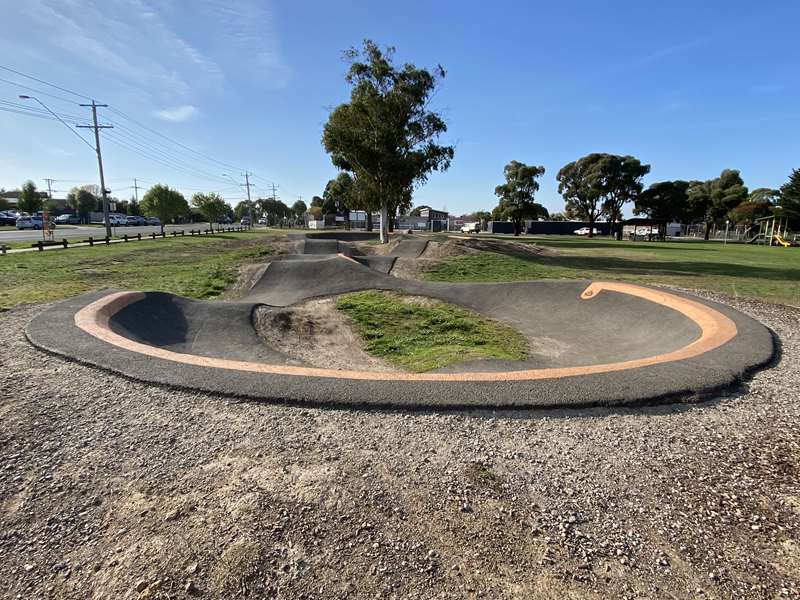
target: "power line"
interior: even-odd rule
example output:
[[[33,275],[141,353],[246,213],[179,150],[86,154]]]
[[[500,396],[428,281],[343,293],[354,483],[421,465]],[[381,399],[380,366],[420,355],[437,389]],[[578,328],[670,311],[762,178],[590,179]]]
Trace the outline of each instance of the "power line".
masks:
[[[140,123],[131,117],[127,115],[118,109],[111,107],[109,110],[130,121],[141,128],[146,130],[176,145],[215,163],[228,168],[239,170],[241,168],[216,159],[198,151],[182,143],[172,139],[165,135],[147,126]]]
[[[2,78],[0,78],[0,82],[3,82],[26,90],[35,92],[61,101],[67,103],[72,104],[76,104],[76,102],[48,92],[35,88],[30,87],[13,81]]]
[[[69,126],[64,120],[45,105],[35,97],[22,95],[20,98],[25,99],[32,99],[36,101],[59,121],[72,133],[85,144],[94,150],[97,148],[92,148],[91,144],[84,139],[80,134]]]
[[[0,65],[0,69],[8,71],[18,75],[38,82],[52,87],[86,100],[92,100],[89,97],[84,95],[40,79],[16,70],[6,66]]]

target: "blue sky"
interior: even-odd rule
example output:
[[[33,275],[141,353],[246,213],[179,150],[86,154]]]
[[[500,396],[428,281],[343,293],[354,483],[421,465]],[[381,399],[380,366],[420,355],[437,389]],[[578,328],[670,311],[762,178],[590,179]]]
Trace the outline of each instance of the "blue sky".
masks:
[[[800,6],[797,1],[539,2],[269,2],[250,0],[108,0],[93,2],[73,0],[0,0],[5,28],[0,40],[0,64],[92,97],[202,154],[189,152],[103,108],[100,119],[119,126],[103,135],[106,177],[115,195],[128,198],[134,179],[171,184],[188,194],[198,190],[220,190],[234,205],[244,192],[222,172],[239,181],[242,168],[256,173],[254,195],[266,195],[273,180],[284,202],[319,194],[335,172],[319,141],[329,109],[348,98],[341,52],[366,37],[397,48],[396,60],[446,68],[447,75],[433,102],[450,124],[444,140],[457,146],[452,168],[415,192],[415,204],[431,204],[458,213],[494,207],[493,191],[507,162],[514,160],[546,166],[538,199],[553,211],[562,209],[554,174],[567,162],[594,151],[632,154],[653,166],[648,180],[711,178],[725,168],[738,168],[750,188],[779,186],[800,163],[800,45],[797,40]],[[46,176],[56,179],[56,190],[98,181],[93,152],[59,123],[0,110],[0,187],[17,187],[28,177],[43,187]],[[35,95],[57,112],[89,117],[89,110],[0,81],[0,101],[17,102],[19,93]],[[0,69],[0,78],[80,102],[70,95]],[[160,163],[131,150],[144,149]]]

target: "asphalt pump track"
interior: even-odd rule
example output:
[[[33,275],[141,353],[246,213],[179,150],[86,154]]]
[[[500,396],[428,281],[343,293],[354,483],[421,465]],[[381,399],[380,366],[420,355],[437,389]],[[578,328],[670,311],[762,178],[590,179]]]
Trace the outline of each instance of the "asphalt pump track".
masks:
[[[53,305],[31,321],[25,331],[30,342],[43,350],[145,382],[249,398],[298,403],[436,408],[479,407],[562,407],[596,405],[625,405],[697,399],[739,383],[756,369],[770,363],[776,348],[772,333],[759,322],[727,306],[673,290],[615,282],[567,280],[544,280],[514,283],[456,284],[399,279],[389,274],[397,257],[419,258],[428,242],[424,236],[398,235],[388,256],[359,256],[354,247],[358,234],[332,233],[296,235],[296,253],[273,260],[239,301],[200,301],[160,292],[109,290],[85,294]],[[522,361],[474,360],[423,373],[386,372],[334,369],[304,364],[265,344],[253,325],[258,307],[286,307],[310,299],[368,289],[387,290],[438,299],[467,308],[513,327],[529,340],[530,355]]]

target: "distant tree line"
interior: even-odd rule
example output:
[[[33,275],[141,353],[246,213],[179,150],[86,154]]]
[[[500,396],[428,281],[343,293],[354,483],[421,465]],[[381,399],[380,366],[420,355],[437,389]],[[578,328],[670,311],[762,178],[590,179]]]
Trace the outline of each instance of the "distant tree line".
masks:
[[[496,187],[495,194],[501,199],[491,214],[492,219],[512,221],[515,225],[515,232],[519,234],[525,219],[581,220],[589,222],[592,237],[594,223],[600,219],[611,222],[613,232],[615,223],[621,221],[624,206],[633,202],[633,213],[654,219],[685,224],[703,223],[705,239],[709,238],[711,229],[728,221],[738,225],[751,226],[757,218],[772,215],[786,217],[791,228],[800,229],[800,169],[793,170],[788,180],[780,189],[760,188],[749,192],[737,170],[725,169],[715,178],[704,181],[657,181],[644,190],[642,180],[651,168],[634,157],[599,153],[592,153],[562,167],[557,174],[558,189],[565,201],[564,212],[549,215],[544,206],[535,202],[534,193],[540,189],[536,179],[544,174],[544,167],[527,165],[517,161],[510,162],[504,169],[505,183]]]

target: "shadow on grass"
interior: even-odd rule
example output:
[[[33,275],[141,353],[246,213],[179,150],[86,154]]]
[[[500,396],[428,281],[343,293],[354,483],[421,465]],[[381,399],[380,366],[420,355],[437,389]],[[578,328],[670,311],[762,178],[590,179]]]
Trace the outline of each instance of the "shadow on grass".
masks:
[[[689,262],[642,260],[614,257],[572,256],[544,257],[522,257],[515,255],[519,259],[535,264],[552,267],[595,272],[611,272],[638,275],[675,275],[695,277],[710,276],[721,276],[748,279],[764,279],[784,281],[791,280],[800,281],[800,268],[777,268],[721,262],[695,261]]]

